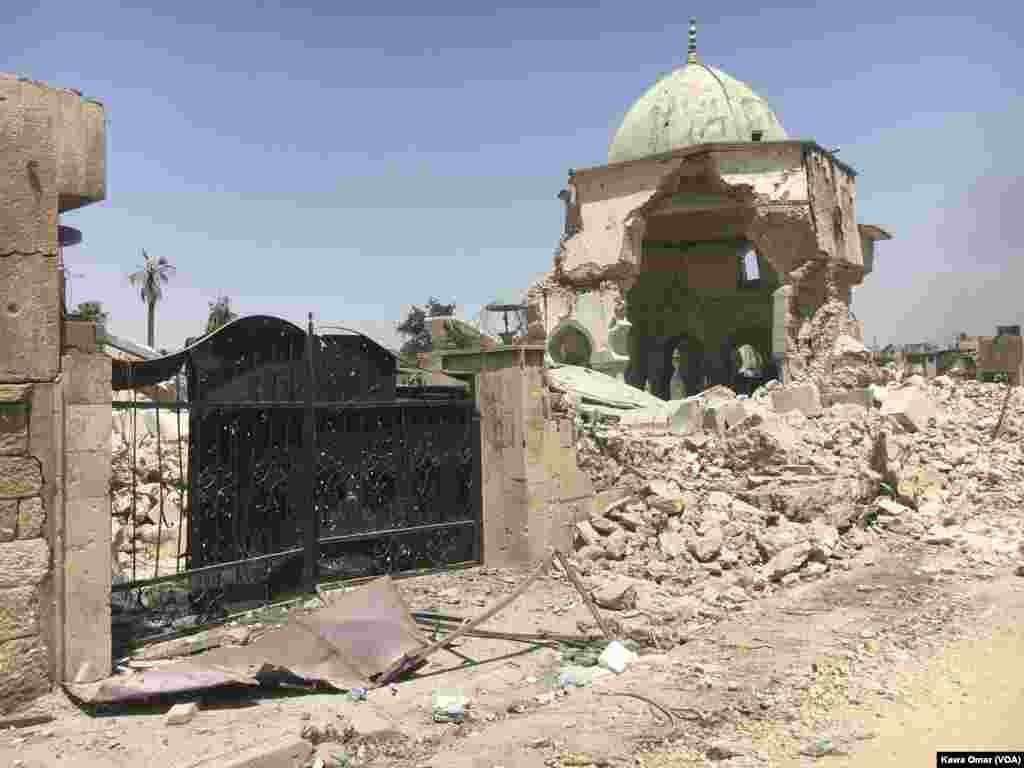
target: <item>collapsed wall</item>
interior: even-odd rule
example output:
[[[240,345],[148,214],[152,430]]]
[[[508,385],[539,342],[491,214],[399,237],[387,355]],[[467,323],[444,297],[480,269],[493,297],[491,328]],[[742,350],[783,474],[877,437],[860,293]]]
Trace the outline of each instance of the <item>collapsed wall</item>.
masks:
[[[576,522],[575,561],[596,589],[600,601],[617,610],[636,608],[646,615],[622,614],[625,633],[640,637],[654,631],[671,642],[687,619],[720,617],[761,596],[849,567],[857,554],[908,538],[937,546],[959,546],[967,553],[979,536],[993,534],[996,542],[975,556],[979,563],[1010,562],[1017,554],[1021,530],[1004,522],[1024,499],[1023,461],[1018,444],[1024,433],[1024,420],[1014,406],[1001,419],[1007,387],[938,377],[929,384],[917,376],[904,383],[852,391],[843,402],[824,407],[815,385],[769,386],[744,399],[721,386],[676,405],[676,415],[642,420],[626,409],[613,417],[554,379],[547,393],[557,408],[577,418],[579,463],[603,501],[592,515]],[[1024,389],[1011,392],[1017,403]]]

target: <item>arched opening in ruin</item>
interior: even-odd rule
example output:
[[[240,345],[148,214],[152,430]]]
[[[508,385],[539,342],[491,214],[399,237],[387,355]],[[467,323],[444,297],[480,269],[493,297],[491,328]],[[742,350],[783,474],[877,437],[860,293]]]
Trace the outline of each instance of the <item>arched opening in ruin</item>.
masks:
[[[683,393],[688,397],[716,384],[736,387],[740,365],[735,362],[737,348],[749,342],[763,363],[746,369],[757,368],[755,379],[760,383],[770,367],[774,295],[781,282],[773,264],[763,255],[748,234],[755,211],[751,206],[695,182],[688,191],[681,188],[647,216],[638,275],[627,296],[627,313],[633,329],[631,347],[639,356],[627,381],[665,399]],[[673,386],[673,370],[680,369]]]

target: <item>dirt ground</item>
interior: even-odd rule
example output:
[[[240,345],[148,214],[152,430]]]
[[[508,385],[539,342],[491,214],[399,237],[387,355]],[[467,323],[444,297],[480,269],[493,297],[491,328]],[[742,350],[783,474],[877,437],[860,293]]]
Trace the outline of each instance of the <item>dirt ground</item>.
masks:
[[[351,725],[358,735],[346,743],[319,746],[326,765],[370,765],[394,768],[535,768],[558,766],[802,766],[824,761],[831,766],[934,765],[936,749],[1023,749],[1024,733],[1015,725],[1024,704],[1024,675],[1018,662],[1024,649],[1024,580],[1007,568],[978,569],[954,551],[912,542],[861,552],[850,570],[794,586],[768,598],[735,606],[723,616],[694,616],[685,624],[688,641],[665,652],[651,651],[619,676],[609,673],[585,687],[558,694],[554,683],[562,666],[559,650],[493,640],[465,639],[454,653],[443,653],[415,679],[371,692],[367,701],[357,703],[344,694],[226,689],[199,697],[200,713],[186,726],[165,725],[168,702],[89,714],[55,691],[32,710],[55,715],[53,723],[0,732],[0,764],[25,768],[161,765],[182,768],[271,737],[300,734],[304,728]],[[413,608],[470,616],[514,589],[526,571],[473,570],[400,582],[403,594]],[[576,633],[576,621],[589,619],[585,608],[561,574],[553,574],[486,626],[493,629]],[[453,690],[470,697],[470,717],[463,725],[432,722],[432,693]]]

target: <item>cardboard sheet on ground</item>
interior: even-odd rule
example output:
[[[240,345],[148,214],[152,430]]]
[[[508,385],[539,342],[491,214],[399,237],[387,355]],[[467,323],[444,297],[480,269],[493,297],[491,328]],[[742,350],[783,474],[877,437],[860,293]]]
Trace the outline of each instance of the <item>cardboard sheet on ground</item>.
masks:
[[[392,580],[384,576],[354,590],[334,596],[329,605],[311,614],[290,616],[284,626],[269,631],[247,646],[219,648],[160,667],[111,677],[98,683],[66,685],[68,692],[83,702],[94,704],[122,702],[162,695],[195,691],[231,684],[326,684],[338,689],[373,687],[374,679],[405,655],[413,653],[428,645]]]

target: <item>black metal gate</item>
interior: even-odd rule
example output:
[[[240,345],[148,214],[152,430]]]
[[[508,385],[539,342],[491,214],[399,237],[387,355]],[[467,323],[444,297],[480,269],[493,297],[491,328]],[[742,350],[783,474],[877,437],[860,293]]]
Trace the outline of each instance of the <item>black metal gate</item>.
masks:
[[[469,392],[455,387],[398,387],[395,355],[359,333],[319,335],[274,317],[256,316],[235,321],[180,353],[152,361],[114,364],[114,390],[132,392],[131,399],[113,403],[131,451],[130,472],[116,471],[111,510],[125,519],[122,537],[126,572],[114,583],[114,606],[122,628],[116,639],[135,641],[222,617],[230,607],[312,589],[316,581],[431,570],[481,561],[480,421]],[[181,473],[171,483],[164,483],[165,453],[176,456]],[[176,446],[160,449],[175,424],[188,424],[187,439],[179,425]],[[140,514],[138,486],[149,488],[148,517]],[[138,464],[140,444],[151,457],[154,425],[157,458]],[[173,399],[156,388],[176,376]],[[137,426],[142,413],[148,434],[139,439]],[[178,503],[177,527],[166,511]],[[149,568],[155,540],[156,564]],[[130,491],[131,503],[117,502]]]

